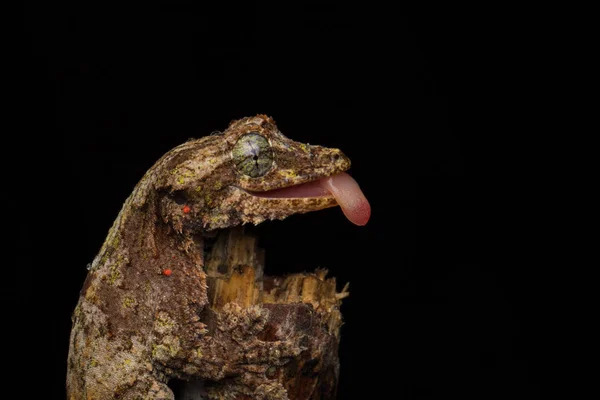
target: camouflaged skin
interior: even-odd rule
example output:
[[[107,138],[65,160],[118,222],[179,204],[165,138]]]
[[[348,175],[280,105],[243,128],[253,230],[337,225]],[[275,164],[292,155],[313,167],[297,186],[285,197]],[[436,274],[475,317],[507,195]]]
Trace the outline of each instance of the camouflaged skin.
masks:
[[[295,142],[282,135],[270,117],[259,115],[232,122],[225,132],[189,141],[169,151],[145,174],[123,206],[89,272],[73,315],[68,359],[67,390],[69,400],[138,399],[174,399],[173,393],[165,384],[172,378],[218,380],[236,378],[252,391],[247,398],[287,399],[287,394],[279,382],[268,379],[264,365],[281,365],[301,351],[300,337],[291,337],[284,340],[264,341],[256,339],[270,317],[268,309],[257,306],[245,310],[230,304],[208,324],[207,289],[204,265],[203,240],[215,231],[247,223],[257,224],[265,220],[282,219],[290,215],[323,209],[337,204],[332,197],[288,199],[259,197],[251,193],[290,186],[332,175],[348,169],[351,162],[338,150]],[[239,166],[239,156],[232,151],[239,138],[249,133],[261,135],[270,144],[272,163],[267,171],[262,166],[258,177],[247,176]]]

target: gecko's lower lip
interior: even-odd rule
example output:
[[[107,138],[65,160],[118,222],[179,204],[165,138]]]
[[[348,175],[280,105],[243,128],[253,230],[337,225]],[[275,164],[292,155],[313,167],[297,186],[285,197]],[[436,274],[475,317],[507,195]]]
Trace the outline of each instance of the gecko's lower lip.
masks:
[[[261,192],[247,191],[252,195],[257,197],[277,199],[278,198],[304,198],[327,197],[334,197],[337,202],[341,207],[346,217],[352,222],[357,225],[364,225],[369,221],[371,211],[369,203],[356,182],[351,176],[344,172],[338,174],[313,181],[284,188]]]

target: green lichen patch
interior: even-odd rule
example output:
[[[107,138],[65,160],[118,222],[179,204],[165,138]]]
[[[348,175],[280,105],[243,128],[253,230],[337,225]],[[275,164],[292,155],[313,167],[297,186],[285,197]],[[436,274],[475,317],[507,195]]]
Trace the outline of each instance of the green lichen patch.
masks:
[[[177,176],[177,183],[182,185],[186,182],[186,178],[192,178],[196,176],[196,175],[195,171],[190,169],[184,168],[175,168],[168,172],[172,175],[173,175]]]
[[[122,304],[124,308],[131,308],[135,307],[137,303],[135,299],[131,297],[125,296],[123,299]]]
[[[112,264],[109,271],[108,280],[111,285],[114,285],[117,280],[121,277],[121,274],[118,268],[118,263],[113,263],[115,264]]]
[[[181,349],[180,340],[177,336],[168,335],[163,338],[163,344],[167,347],[169,351],[169,355],[174,358],[180,350]]]
[[[295,178],[297,177],[297,173],[295,171],[287,169],[283,170],[280,170],[278,174],[285,178]]]
[[[164,345],[160,344],[160,345],[153,344],[152,349],[152,355],[153,359],[158,360],[166,360],[168,357],[168,348]]]
[[[122,275],[120,271],[122,265],[127,265],[129,262],[128,258],[125,257],[121,254],[119,254],[116,260],[110,265],[108,275],[108,281],[111,285],[115,285],[116,281],[120,279]]]
[[[158,332],[162,334],[168,333],[172,331],[175,325],[174,321],[167,312],[161,311],[157,314],[154,323],[154,329]]]
[[[81,307],[81,303],[78,303],[74,310],[72,315],[72,319],[79,319],[82,315]]]
[[[113,248],[117,248],[120,242],[120,238],[119,234],[115,234],[113,240],[111,241],[111,245]]]
[[[152,357],[156,360],[160,361],[165,362],[175,357],[181,349],[180,341],[179,338],[171,335],[168,335],[163,338],[162,344],[154,344],[152,348]]]

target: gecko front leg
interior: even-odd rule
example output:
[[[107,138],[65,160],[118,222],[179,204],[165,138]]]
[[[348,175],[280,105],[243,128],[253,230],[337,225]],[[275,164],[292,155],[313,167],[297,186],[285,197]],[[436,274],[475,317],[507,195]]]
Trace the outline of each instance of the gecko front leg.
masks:
[[[195,340],[181,341],[182,334],[177,333],[182,328],[168,313],[160,312],[155,323],[156,344],[153,350],[153,359],[164,367],[167,374],[185,380],[196,379],[212,382],[218,382],[228,377],[238,379],[249,387],[257,387],[269,381],[266,377],[266,370],[273,366],[282,366],[302,352],[301,337],[288,337],[281,340],[261,340],[261,335],[269,319],[269,310],[259,306],[243,308],[234,303],[228,303],[221,311],[211,311],[214,325],[210,332],[206,330]],[[254,378],[249,380],[250,375]]]

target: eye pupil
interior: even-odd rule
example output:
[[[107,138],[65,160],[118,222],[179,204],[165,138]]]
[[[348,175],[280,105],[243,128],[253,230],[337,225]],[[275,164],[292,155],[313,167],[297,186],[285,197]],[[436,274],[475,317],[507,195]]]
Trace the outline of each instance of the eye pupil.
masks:
[[[273,150],[268,140],[263,136],[257,133],[248,133],[241,136],[235,144],[232,150],[233,161],[238,171],[253,178],[260,177],[266,174],[272,168],[273,162]]]

